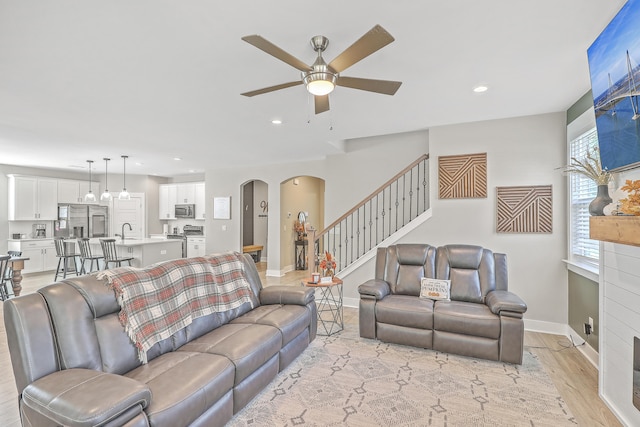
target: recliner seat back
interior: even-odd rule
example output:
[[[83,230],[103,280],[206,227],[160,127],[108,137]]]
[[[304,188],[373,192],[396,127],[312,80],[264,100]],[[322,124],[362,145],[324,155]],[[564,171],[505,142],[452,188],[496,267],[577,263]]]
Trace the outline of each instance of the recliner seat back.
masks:
[[[436,278],[451,281],[451,300],[464,301],[468,302],[483,303],[487,294],[496,289],[496,272],[494,255],[492,251],[479,246],[465,245],[446,245],[437,248],[436,261]]]
[[[384,280],[390,284],[392,293],[403,295],[420,296],[420,282],[422,277],[435,277],[436,248],[432,246],[423,244],[398,244],[383,248],[379,248],[377,254],[376,261],[377,265],[376,272],[376,278]]]

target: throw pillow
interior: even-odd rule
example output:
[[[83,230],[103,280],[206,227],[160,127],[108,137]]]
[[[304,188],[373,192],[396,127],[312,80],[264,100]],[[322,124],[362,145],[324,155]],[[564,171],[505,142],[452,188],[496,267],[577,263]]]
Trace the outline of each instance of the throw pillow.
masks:
[[[420,298],[425,298],[435,300],[443,300],[450,301],[450,280],[446,280],[426,278],[421,278],[421,289]]]

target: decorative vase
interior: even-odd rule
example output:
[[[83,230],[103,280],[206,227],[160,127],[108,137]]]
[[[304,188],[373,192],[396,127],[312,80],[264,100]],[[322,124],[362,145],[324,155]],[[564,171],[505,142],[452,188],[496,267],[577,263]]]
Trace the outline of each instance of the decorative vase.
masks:
[[[332,269],[326,269],[324,272],[323,276],[326,277],[333,277],[334,275],[334,270]]]
[[[603,211],[605,206],[613,202],[608,193],[608,185],[597,185],[597,196],[592,201],[589,205],[589,211],[590,215],[595,216],[602,216],[604,215]]]

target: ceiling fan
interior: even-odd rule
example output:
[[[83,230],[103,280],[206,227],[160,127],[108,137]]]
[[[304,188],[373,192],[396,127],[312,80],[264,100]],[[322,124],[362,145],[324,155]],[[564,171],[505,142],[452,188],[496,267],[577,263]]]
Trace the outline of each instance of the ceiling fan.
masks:
[[[243,40],[301,71],[301,80],[280,84],[240,94],[250,97],[294,86],[300,85],[304,83],[309,93],[314,94],[315,106],[315,115],[329,110],[329,93],[333,91],[336,85],[356,89],[390,95],[394,95],[403,82],[369,79],[341,76],[341,72],[395,40],[381,25],[376,25],[334,59],[328,64],[323,60],[322,53],[329,44],[328,38],[321,36],[314,36],[310,42],[317,55],[316,61],[310,66],[258,35],[253,35],[242,37]]]

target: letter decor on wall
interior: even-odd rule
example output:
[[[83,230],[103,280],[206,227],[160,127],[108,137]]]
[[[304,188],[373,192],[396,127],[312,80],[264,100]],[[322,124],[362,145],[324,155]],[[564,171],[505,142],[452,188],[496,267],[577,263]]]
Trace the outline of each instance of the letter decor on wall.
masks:
[[[444,156],[438,156],[439,194],[439,199],[481,198],[487,198],[487,153],[476,154]]]
[[[541,186],[530,186],[496,187],[497,195],[496,232],[501,233],[552,233],[552,185],[543,185]]]

